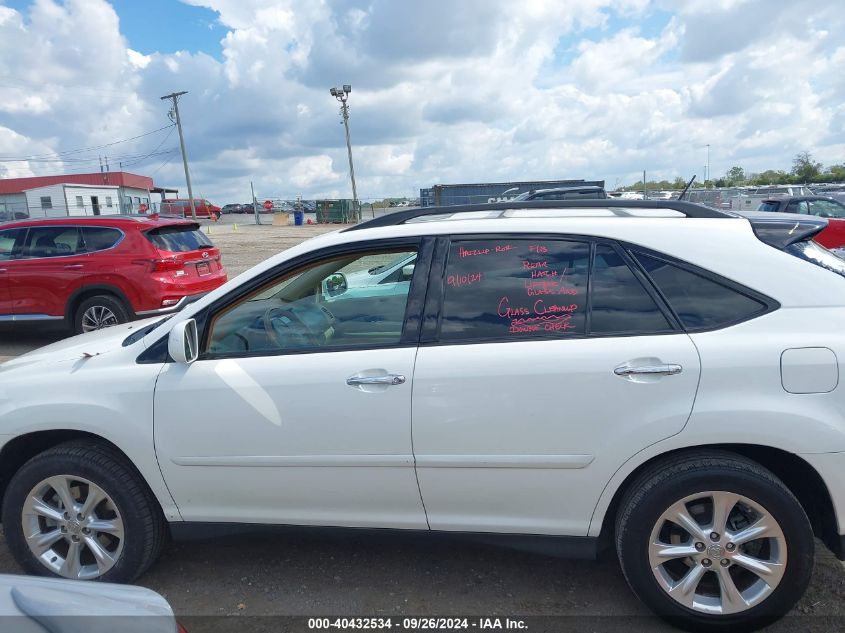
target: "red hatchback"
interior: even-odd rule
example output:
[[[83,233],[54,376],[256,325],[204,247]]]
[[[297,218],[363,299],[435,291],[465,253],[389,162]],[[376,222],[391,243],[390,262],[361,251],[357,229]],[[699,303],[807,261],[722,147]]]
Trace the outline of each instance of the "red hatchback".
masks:
[[[195,222],[154,216],[73,217],[18,221],[4,224],[0,230],[0,321],[34,321],[63,320],[81,333],[140,318],[174,311],[225,282],[227,277],[219,252]]]

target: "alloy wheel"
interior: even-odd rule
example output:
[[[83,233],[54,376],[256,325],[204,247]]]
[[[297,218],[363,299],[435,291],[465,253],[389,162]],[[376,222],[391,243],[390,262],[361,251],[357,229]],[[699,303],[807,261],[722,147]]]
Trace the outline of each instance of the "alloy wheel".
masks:
[[[32,489],[26,499],[22,512],[22,528],[27,545],[37,560],[55,574],[69,579],[93,579],[107,573],[119,560],[124,545],[124,524],[118,508],[102,488],[85,478],[67,475],[56,475],[42,481]]]
[[[114,312],[105,306],[94,305],[89,308],[83,313],[82,320],[82,328],[83,332],[88,332],[120,324],[118,318]]]
[[[782,529],[773,516],[759,503],[735,493],[724,491],[708,491],[686,497],[671,505],[659,518],[653,528],[648,547],[649,563],[653,574],[660,587],[671,597],[684,606],[700,613],[724,615],[744,612],[765,600],[782,580],[787,565],[787,545]]]

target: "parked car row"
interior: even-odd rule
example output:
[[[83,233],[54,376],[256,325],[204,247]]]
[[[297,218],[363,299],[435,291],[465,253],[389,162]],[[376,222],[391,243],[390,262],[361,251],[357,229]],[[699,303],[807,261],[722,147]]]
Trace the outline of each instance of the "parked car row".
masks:
[[[227,277],[219,252],[196,222],[150,216],[99,216],[27,220],[5,224],[0,230],[0,321],[22,322],[27,321],[64,322],[79,334],[145,317],[172,312],[225,282]]]

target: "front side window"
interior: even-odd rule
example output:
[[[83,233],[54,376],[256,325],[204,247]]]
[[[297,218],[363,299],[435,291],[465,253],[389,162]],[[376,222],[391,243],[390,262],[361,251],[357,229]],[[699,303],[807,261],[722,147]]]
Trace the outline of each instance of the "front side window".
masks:
[[[415,252],[408,250],[399,252],[393,251],[359,253],[323,260],[282,276],[210,317],[206,353],[215,356],[245,356],[292,352],[350,349],[400,344],[411,280],[387,284],[372,283],[369,270],[395,260],[398,256],[411,257]]]
[[[41,196],[40,201],[41,207],[43,210],[52,209],[52,201],[51,196]]]
[[[635,251],[633,255],[664,296],[687,330],[698,331],[723,327],[755,317],[767,311],[768,307],[765,303],[725,285],[662,259],[641,253]]]
[[[55,226],[53,227],[39,227],[30,229],[20,254],[21,258],[43,258],[75,255],[83,251],[79,230],[75,227]]]
[[[19,247],[26,233],[26,229],[7,229],[0,232],[0,261],[12,259],[15,255],[17,246]]]
[[[522,340],[535,338],[564,337],[585,333],[586,320],[586,295],[590,253],[590,245],[587,241],[504,239],[494,240],[455,241],[451,245],[446,268],[446,284],[440,322],[440,341]]]

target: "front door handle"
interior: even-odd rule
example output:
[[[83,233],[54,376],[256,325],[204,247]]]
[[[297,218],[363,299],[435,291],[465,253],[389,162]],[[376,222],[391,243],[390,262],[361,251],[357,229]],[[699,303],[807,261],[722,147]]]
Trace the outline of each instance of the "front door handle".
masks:
[[[388,375],[376,376],[353,376],[346,379],[346,384],[350,386],[369,385],[387,385],[391,386],[404,384],[405,380],[405,376],[396,374],[386,374]]]
[[[70,269],[68,270],[75,269],[81,269],[83,266],[83,264],[68,264],[64,266],[64,269]]]
[[[620,376],[643,375],[675,375],[682,373],[682,366],[677,364],[667,364],[649,365],[633,366],[625,364],[619,366],[614,369],[614,374]]]

